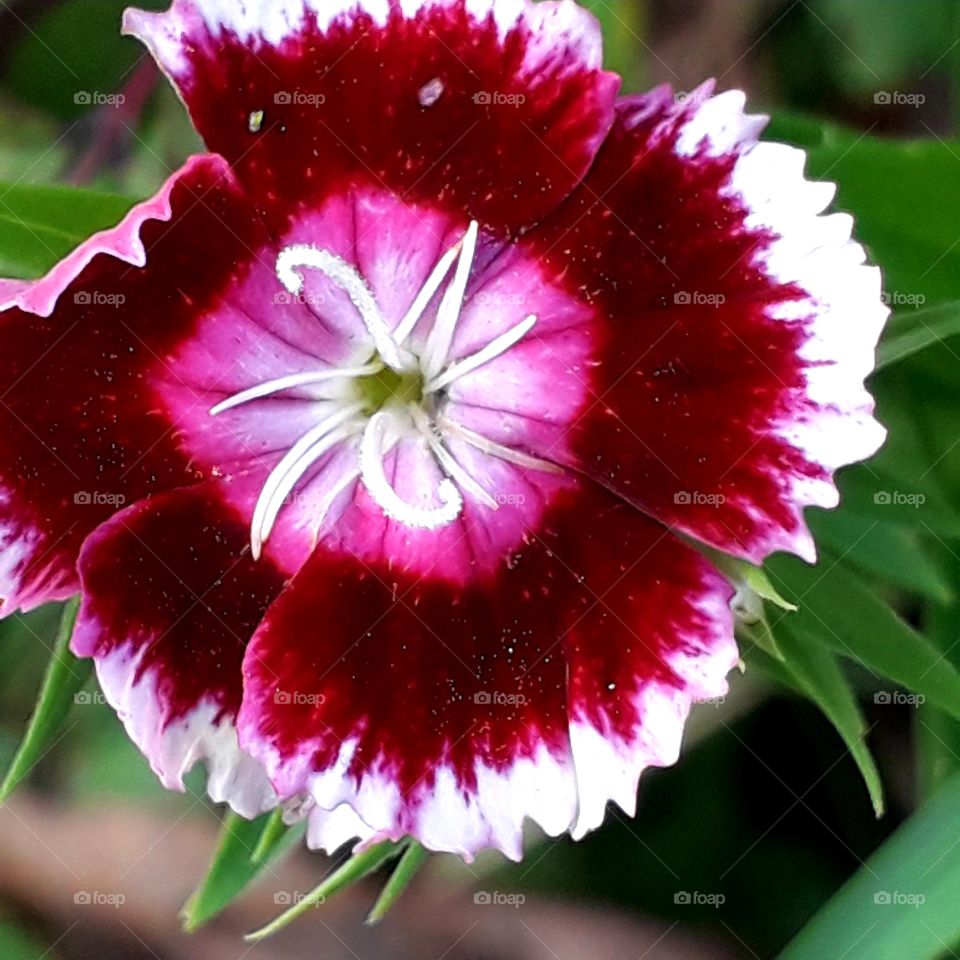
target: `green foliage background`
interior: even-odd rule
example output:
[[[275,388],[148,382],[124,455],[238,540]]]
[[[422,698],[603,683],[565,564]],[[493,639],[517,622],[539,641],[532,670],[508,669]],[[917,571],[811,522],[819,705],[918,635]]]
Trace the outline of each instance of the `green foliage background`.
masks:
[[[743,55],[755,103],[774,116],[767,136],[807,147],[810,176],[839,183],[837,207],[856,214],[858,237],[884,272],[886,292],[894,310],[871,385],[891,438],[877,459],[843,472],[843,507],[809,517],[823,554],[816,569],[782,556],[767,565],[768,584],[744,571],[766,596],[782,595],[797,611],[770,598],[765,620],[742,634],[746,670],[725,705],[698,710],[687,755],[677,768],[646,776],[636,822],[617,816],[583,843],[555,842],[497,877],[498,887],[606,902],[690,925],[747,956],[818,960],[918,960],[948,955],[960,941],[960,398],[960,17],[955,0],[813,0],[765,4],[745,35],[751,44]],[[174,95],[158,86],[138,115],[122,119],[93,167],[85,163],[108,121],[105,113],[77,102],[77,91],[115,91],[132,83],[144,66],[138,46],[116,34],[123,3],[111,0],[0,4],[0,275],[34,277],[97,228],[114,223],[134,199],[152,192],[198,144]],[[186,800],[163,794],[105,706],[65,711],[86,676],[55,643],[59,610],[47,610],[0,625],[5,670],[0,675],[0,760],[14,757],[51,654],[55,664],[14,779],[28,773],[32,788],[79,801],[110,795],[177,808],[196,803],[200,792]],[[669,31],[677,11],[637,0],[590,0],[604,26],[610,60],[635,90],[657,79],[691,80],[656,55],[660,32]],[[267,826],[229,824],[217,863],[193,906],[195,923],[222,907],[256,871],[247,855]],[[27,929],[0,905],[0,957],[38,957],[56,937],[50,928]],[[723,908],[675,905],[677,890],[724,892]],[[896,109],[873,102],[880,90],[924,94],[922,107]],[[924,896],[922,908],[876,901],[885,891]],[[730,17],[745,15],[729,0]],[[88,190],[64,185],[81,178]]]

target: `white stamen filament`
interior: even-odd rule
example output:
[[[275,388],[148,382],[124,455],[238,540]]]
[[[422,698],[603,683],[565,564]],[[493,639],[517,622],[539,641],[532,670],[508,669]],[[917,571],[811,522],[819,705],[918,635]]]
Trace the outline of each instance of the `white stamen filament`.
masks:
[[[407,313],[395,329],[393,335],[397,343],[403,344],[413,331],[422,314],[445,279],[455,259],[459,256],[463,241],[461,240],[452,248],[445,253],[418,294]]]
[[[462,510],[463,500],[457,488],[448,478],[444,478],[437,487],[437,495],[443,505],[433,509],[416,507],[402,499],[386,478],[384,461],[392,446],[387,445],[383,434],[391,416],[383,411],[379,411],[371,417],[362,437],[360,448],[360,467],[362,480],[372,498],[388,517],[410,527],[430,530],[445,526],[454,521]]]
[[[534,326],[538,317],[529,315],[524,320],[496,338],[479,351],[452,364],[441,374],[426,385],[423,391],[428,394],[442,389],[461,377],[484,365],[507,351],[525,336]]]
[[[443,444],[442,440],[436,434],[428,416],[421,408],[411,404],[411,415],[415,424],[427,441],[442,469],[463,489],[468,492],[490,509],[495,511],[499,509],[499,504],[456,460]]]
[[[359,429],[359,423],[354,431],[337,429],[363,410],[362,403],[352,403],[325,418],[300,437],[269,474],[256,503],[251,523],[251,548],[254,559],[259,559],[263,544],[269,536],[286,498],[311,465],[325,453],[352,433]]]
[[[386,364],[396,371],[402,373],[416,369],[416,362],[412,355],[395,341],[373,295],[362,276],[350,264],[326,250],[303,244],[286,247],[278,257],[276,268],[277,276],[290,293],[298,296],[304,285],[304,278],[297,268],[308,267],[319,270],[345,291],[360,314],[380,356]]]
[[[446,417],[440,417],[437,423],[441,435],[452,437],[466,442],[487,454],[528,469],[533,469],[553,473],[563,473],[562,468],[555,463],[537,458],[493,441]]]
[[[254,400],[287,390],[341,378],[353,378],[373,375],[385,369],[382,363],[377,362],[366,365],[293,374],[265,382],[239,392],[229,397],[210,408],[209,415],[215,416],[230,409]]]
[[[446,290],[439,306],[435,323],[428,337],[422,361],[422,369],[425,377],[428,381],[433,379],[442,369],[453,339],[454,331],[462,309],[465,292],[476,251],[479,231],[479,224],[472,220],[462,241],[462,245],[453,280]]]

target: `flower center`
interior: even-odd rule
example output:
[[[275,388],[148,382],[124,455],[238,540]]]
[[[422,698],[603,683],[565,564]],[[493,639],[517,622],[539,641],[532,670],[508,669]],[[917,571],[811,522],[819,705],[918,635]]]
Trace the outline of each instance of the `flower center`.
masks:
[[[382,366],[377,372],[358,377],[352,381],[352,389],[365,412],[370,415],[389,405],[404,407],[410,404],[424,404],[424,378],[419,368],[409,373],[400,373],[386,366]]]
[[[404,316],[391,327],[366,281],[351,264],[327,250],[303,243],[284,248],[277,259],[276,274],[290,294],[301,294],[307,269],[321,272],[347,295],[373,341],[375,353],[368,363],[299,372],[257,384],[228,397],[209,410],[214,417],[236,407],[291,390],[309,390],[305,402],[322,403],[326,414],[285,453],[266,479],[254,510],[251,527],[251,548],[256,559],[292,491],[313,466],[344,443],[359,440],[356,468],[346,473],[323,500],[318,525],[337,497],[358,477],[385,515],[412,528],[435,529],[455,521],[464,508],[464,493],[495,511],[499,503],[459,462],[448,447],[451,439],[468,444],[487,454],[529,469],[557,472],[557,467],[475,433],[444,414],[446,392],[455,382],[510,350],[532,330],[538,318],[530,314],[471,355],[451,361],[450,353],[476,251],[480,227],[472,221],[461,240],[443,254]],[[386,477],[385,460],[398,443],[412,439],[426,448],[442,475],[434,496],[437,506],[423,507],[406,502]],[[410,343],[414,329],[429,319],[428,308],[446,284],[421,348],[415,352]]]

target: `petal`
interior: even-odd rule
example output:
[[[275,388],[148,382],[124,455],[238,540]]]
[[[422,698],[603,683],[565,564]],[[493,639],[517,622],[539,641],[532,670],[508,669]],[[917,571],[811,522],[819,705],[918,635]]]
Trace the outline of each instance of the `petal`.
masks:
[[[79,560],[84,598],[71,644],[77,656],[93,656],[104,693],[166,787],[183,791],[183,777],[199,760],[207,761],[209,794],[216,802],[227,802],[242,815],[254,816],[277,804],[261,765],[239,749],[234,721],[241,701],[241,666],[246,643],[282,584],[283,576],[268,561],[252,562],[247,545],[248,527],[225,507],[216,484],[202,484],[142,501],[115,515],[87,538]]]
[[[521,542],[486,566],[461,566],[459,539],[478,544],[472,507],[466,506],[463,536],[452,541],[428,532],[405,553],[400,529],[383,520],[381,538],[352,536],[350,510],[343,520],[343,543],[323,543],[271,608],[247,651],[239,726],[242,745],[264,762],[282,799],[309,793],[317,822],[311,841],[329,847],[351,829],[365,841],[411,834],[431,849],[456,852],[468,858],[490,846],[516,859],[522,855],[522,825],[528,816],[553,836],[579,823],[580,832],[597,824],[608,796],[632,810],[637,779],[644,766],[673,763],[685,714],[693,699],[725,691],[724,676],[737,659],[728,604],[731,589],[700,556],[639,512],[595,487],[566,484],[542,520]],[[359,818],[334,830],[331,814],[347,804]],[[424,563],[426,537],[434,536],[431,564]]]
[[[573,1],[535,3],[524,0],[296,0],[235,4],[212,0],[176,0],[166,14],[127,11],[124,29],[142,40],[183,95],[197,127],[211,149],[226,156],[278,228],[300,205],[318,205],[328,193],[359,183],[378,186],[412,202],[427,201],[498,227],[517,227],[534,221],[566,196],[588,168],[610,126],[619,78],[602,72],[599,23]]]
[[[710,98],[708,86],[679,106],[665,90],[621,102],[617,123],[588,178],[554,218],[528,237],[546,270],[564,279],[570,294],[593,305],[594,351],[588,363],[568,374],[593,393],[575,431],[576,455],[569,461],[666,524],[714,546],[757,562],[779,548],[813,559],[815,548],[802,516],[803,506],[836,506],[835,469],[873,454],[884,438],[863,383],[873,366],[875,346],[887,312],[881,301],[879,271],[863,265],[865,251],[850,239],[852,221],[845,215],[818,216],[833,196],[833,186],[803,179],[804,154],[795,148],[756,141],[765,119],[743,115],[743,95],[734,91]]]
[[[76,592],[76,557],[83,540],[104,518],[149,493],[195,481],[198,473],[177,444],[175,425],[161,415],[151,386],[158,368],[175,377],[166,360],[225,282],[247,260],[259,226],[221,158],[207,156],[191,159],[155,198],[135,208],[116,228],[97,234],[36,283],[0,286],[0,562],[0,605],[4,614]]]

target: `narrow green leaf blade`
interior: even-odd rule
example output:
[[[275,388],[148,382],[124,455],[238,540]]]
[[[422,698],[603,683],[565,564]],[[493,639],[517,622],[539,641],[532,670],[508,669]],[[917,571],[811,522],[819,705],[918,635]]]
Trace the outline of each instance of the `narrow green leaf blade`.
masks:
[[[846,960],[932,960],[949,954],[950,947],[960,941],[960,847],[953,842],[960,816],[960,773],[948,780],[921,809],[888,840],[807,925],[781,955],[780,960],[821,960],[841,957]]]
[[[352,857],[326,878],[312,891],[289,909],[263,927],[246,935],[245,940],[256,943],[280,931],[308,911],[324,903],[327,899],[373,872],[405,849],[406,842],[396,843],[389,841],[383,841]]]
[[[375,904],[365,920],[368,925],[375,925],[382,921],[391,908],[408,887],[420,869],[428,859],[430,854],[424,847],[415,841],[411,841],[396,868],[385,885]]]
[[[265,858],[257,861],[253,860],[253,854],[260,849],[261,839],[273,822],[273,814],[266,814],[255,820],[249,821],[231,812],[224,820],[218,845],[206,876],[184,906],[182,913],[185,930],[194,932],[227,907],[263,870],[266,866],[288,848],[300,833],[291,829],[277,842],[273,842]]]
[[[79,606],[79,598],[68,602],[64,608],[59,629],[38,697],[37,703],[28,725],[27,730],[0,787],[0,803],[4,802],[50,748],[79,692],[90,676],[92,661],[76,659],[68,648]]]
[[[797,614],[782,614],[789,629],[798,629],[841,655],[859,662],[869,669],[925,697],[960,719],[960,676],[952,664],[932,642],[905,623],[886,603],[870,591],[859,575],[826,554],[819,565],[813,568],[793,557],[777,556],[767,563],[774,581],[800,608]]]
[[[885,808],[883,787],[878,769],[866,740],[868,728],[855,696],[833,653],[801,631],[794,632],[781,626],[777,636],[778,645],[784,656],[783,668],[790,672],[807,697],[817,705],[834,726],[846,744],[861,773],[876,816],[882,816]]]

